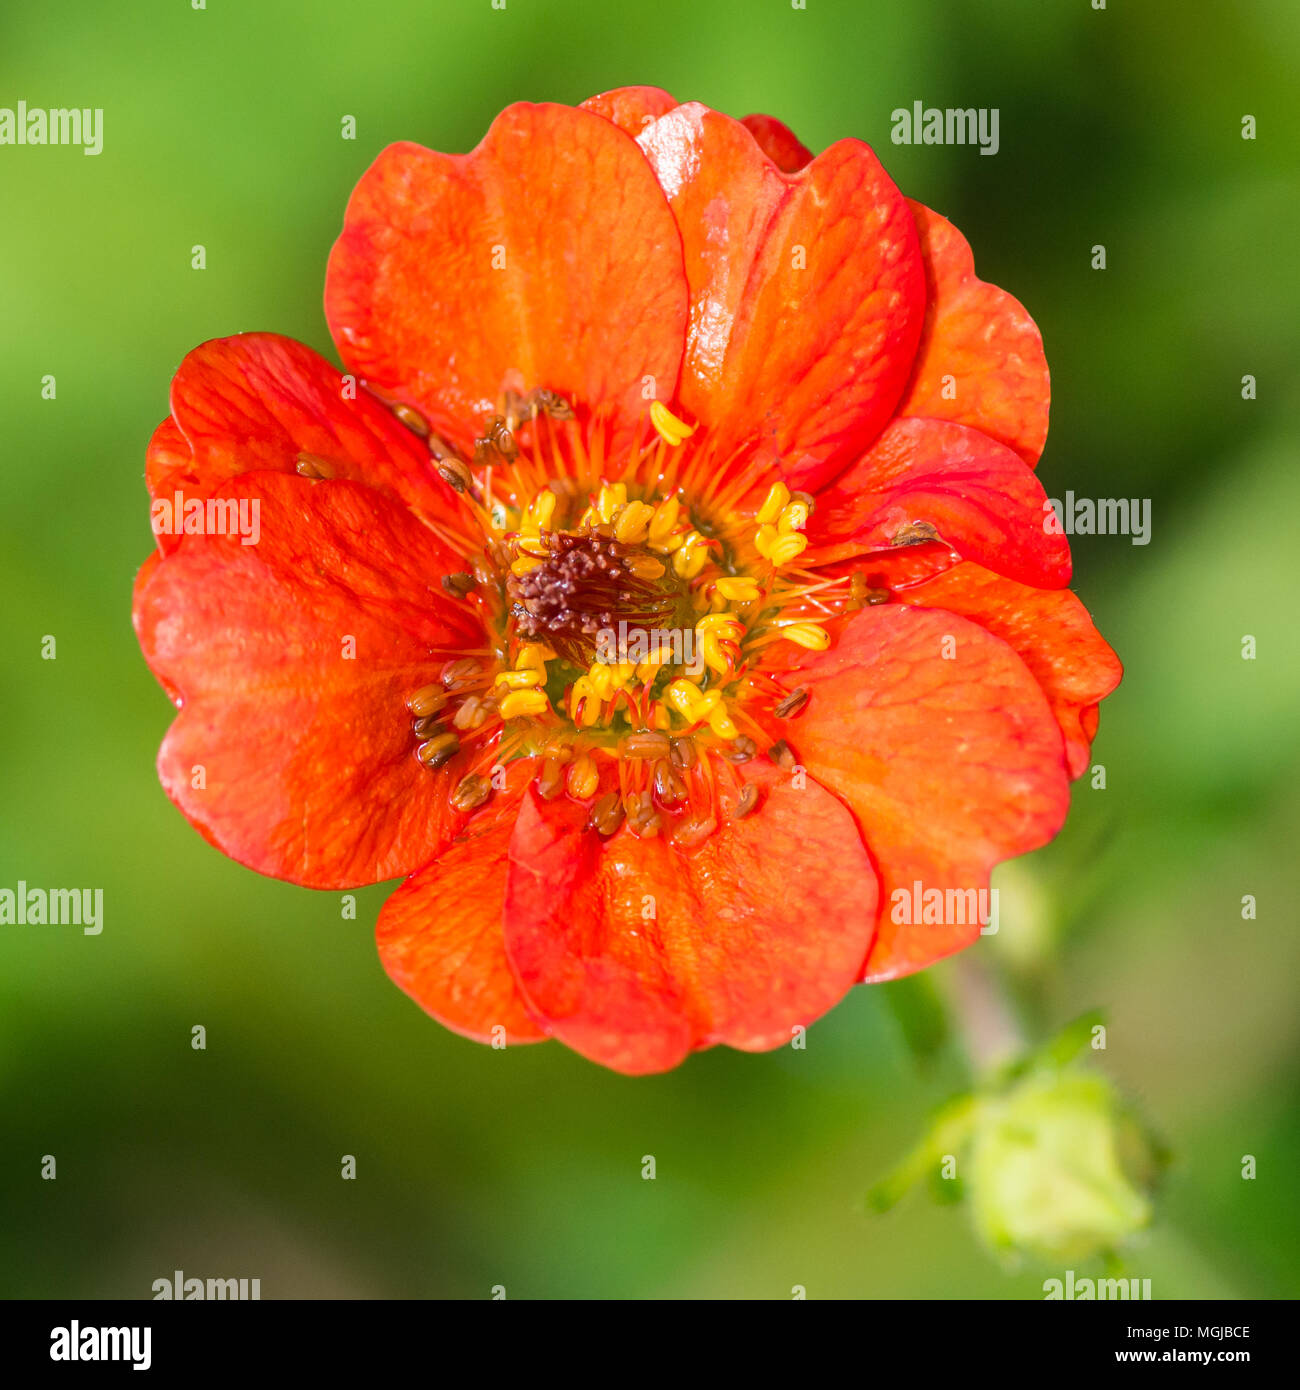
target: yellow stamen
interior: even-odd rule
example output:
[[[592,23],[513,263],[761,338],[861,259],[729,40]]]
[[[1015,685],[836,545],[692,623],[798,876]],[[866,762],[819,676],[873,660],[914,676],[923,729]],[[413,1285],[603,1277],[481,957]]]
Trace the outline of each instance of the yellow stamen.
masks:
[[[739,730],[723,708],[717,708],[708,715],[708,723],[711,730],[720,737],[727,740],[735,740],[739,735]]]
[[[511,563],[511,573],[518,576],[526,574],[542,565],[542,560],[525,554]]]
[[[769,523],[765,523],[759,527],[754,540],[755,546],[761,556],[768,559],[773,544],[777,541],[778,533],[775,526]]]
[[[798,557],[808,546],[807,536],[797,532],[781,534],[772,544],[766,556],[770,562],[777,567],[788,563]]]
[[[792,623],[779,629],[780,637],[813,651],[824,651],[829,647],[831,639],[825,628],[810,622]]]
[[[705,664],[708,668],[723,675],[731,674],[732,667],[721,647],[718,637],[714,633],[706,632],[699,637],[698,647]]]
[[[510,690],[524,689],[543,685],[545,678],[544,671],[537,669],[518,669],[499,672],[495,678],[494,684],[506,686]]]
[[[516,669],[526,669],[531,668],[541,671],[544,675],[546,661],[554,658],[555,654],[550,648],[541,644],[529,643],[521,646],[517,654],[515,662]]]
[[[512,691],[501,700],[499,708],[502,719],[508,719],[523,715],[541,714],[549,708],[549,702],[543,691],[535,689],[521,689]]]
[[[810,511],[808,504],[802,501],[791,501],[782,511],[778,520],[778,528],[781,532],[802,531],[806,525]]]
[[[586,678],[592,691],[600,700],[608,700],[613,692],[613,668],[609,664],[597,662],[590,667]]]
[[[688,681],[680,678],[671,682],[662,693],[664,701],[686,719],[694,722],[696,706],[700,699],[700,691]]]
[[[704,538],[697,532],[692,531],[686,537],[674,556],[673,567],[676,574],[684,579],[693,579],[699,574],[708,558],[707,545]]]
[[[733,639],[739,638],[744,632],[744,624],[733,614],[727,612],[705,615],[696,621],[696,630],[701,633],[712,632],[720,636]]]
[[[626,505],[614,524],[614,535],[616,540],[630,544],[639,544],[647,539],[650,522],[654,515],[654,509],[641,501],[632,501]]]
[[[626,485],[620,483],[611,485],[607,484],[602,486],[597,502],[597,512],[601,523],[608,524],[612,521],[616,510],[627,502]]]
[[[744,603],[756,601],[760,596],[759,585],[755,579],[748,577],[723,577],[716,581],[717,592],[726,600]]]
[[[656,549],[668,549],[667,543],[676,524],[681,507],[680,502],[676,496],[666,498],[656,507],[648,531],[649,544]]]
[[[696,427],[688,424],[672,413],[660,401],[653,401],[650,407],[650,416],[652,424],[663,440],[671,447],[676,447],[695,432]]]
[[[783,482],[779,481],[773,484],[764,502],[755,516],[755,520],[760,526],[776,522],[782,511],[790,500],[790,491]]]

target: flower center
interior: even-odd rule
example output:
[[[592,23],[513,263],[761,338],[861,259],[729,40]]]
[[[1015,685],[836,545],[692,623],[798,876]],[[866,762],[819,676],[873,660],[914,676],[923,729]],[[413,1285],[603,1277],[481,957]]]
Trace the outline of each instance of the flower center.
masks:
[[[625,543],[599,530],[592,532],[563,532],[540,536],[525,553],[542,562],[508,578],[507,589],[516,632],[525,639],[546,643],[560,659],[579,667],[589,667],[600,651],[607,655],[614,649],[611,633],[624,638],[629,630],[646,634],[668,629],[681,607],[685,587],[645,545]]]
[[[523,755],[536,759],[538,793],[547,799],[564,794],[588,806],[590,829],[607,836],[625,827],[640,837],[664,834],[681,848],[700,843],[715,828],[718,802],[711,756],[741,764],[762,753],[787,769],[795,759],[780,730],[806,703],[804,691],[787,692],[769,672],[768,648],[782,641],[821,651],[832,639],[818,620],[857,598],[847,579],[826,581],[803,569],[804,528],[813,500],[774,482],[760,507],[738,505],[752,478],[722,488],[707,468],[696,468],[700,497],[681,487],[683,444],[696,430],[656,402],[649,411],[658,439],[623,461],[612,483],[599,430],[587,441],[566,402],[546,391],[506,397],[503,415],[491,418],[470,459],[460,456],[418,419],[405,421],[427,440],[437,470],[464,503],[460,517],[433,523],[466,557],[467,569],[442,578],[448,595],[477,609],[489,643],[481,652],[451,653],[405,701],[418,757],[428,768],[450,774],[448,796],[455,810],[469,811],[488,800],[506,763]],[[732,814],[747,815],[758,803],[757,785],[748,783]]]

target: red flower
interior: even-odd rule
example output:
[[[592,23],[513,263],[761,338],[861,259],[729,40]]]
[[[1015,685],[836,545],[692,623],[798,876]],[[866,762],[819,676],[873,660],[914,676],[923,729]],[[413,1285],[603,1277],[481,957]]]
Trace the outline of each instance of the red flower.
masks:
[[[975,278],[968,244],[944,218],[902,197],[866,144],[845,139],[814,159],[778,121],[732,118],[635,87],[584,104],[511,106],[469,156],[447,156],[407,143],[385,149],[356,188],[328,268],[325,310],[349,377],[297,342],[256,333],[204,343],[183,361],[147,458],[159,549],[140,572],[134,618],[145,656],[179,710],[158,757],[162,784],[189,820],[219,849],[261,873],[330,890],[411,874],[380,913],[378,947],[390,976],[436,1018],[471,1038],[556,1039],[626,1073],[666,1069],[700,1046],[772,1049],[835,1004],[854,982],[905,975],[974,941],[980,921],[899,921],[914,891],[984,889],[993,864],[1044,844],[1059,828],[1119,665],[1072,594],[1066,539],[1044,527],[1044,495],[1032,472],[1047,435],[1048,375],[1037,328],[1015,299]],[[647,649],[652,632],[677,635],[679,650]]]

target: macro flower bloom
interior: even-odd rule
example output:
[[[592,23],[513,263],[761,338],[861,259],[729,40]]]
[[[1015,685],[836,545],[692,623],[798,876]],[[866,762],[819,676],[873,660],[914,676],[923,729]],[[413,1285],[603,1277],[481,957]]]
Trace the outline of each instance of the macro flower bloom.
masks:
[[[898,906],[985,889],[995,863],[1043,845],[1060,827],[1119,664],[1071,593],[1067,539],[1044,523],[1044,493],[1032,471],[1047,436],[1048,373],[1037,328],[1014,298],[975,277],[969,246],[947,220],[900,195],[868,146],[850,138],[813,157],[779,121],[732,118],[650,88],[624,88],[581,106],[512,105],[468,156],[397,143],[383,151],[355,189],[327,269],[325,311],[346,375],[301,343],[259,332],[206,342],[183,360],[146,461],[158,546],[137,579],[134,620],[145,658],[179,710],[158,756],[162,785],[192,824],[225,854],[262,873],[324,890],[407,876],[378,918],[379,955],[393,980],[444,1025],[480,1041],[557,1040],[629,1074],[663,1070],[706,1045],[770,1050],[833,1006],[855,984],[911,973],[977,939],[981,921],[967,912],[910,914]]]

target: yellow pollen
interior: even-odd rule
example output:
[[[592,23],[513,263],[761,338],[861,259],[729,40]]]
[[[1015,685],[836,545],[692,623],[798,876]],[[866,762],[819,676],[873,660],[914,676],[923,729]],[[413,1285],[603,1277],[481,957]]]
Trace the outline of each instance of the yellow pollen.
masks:
[[[799,556],[808,546],[807,537],[797,532],[791,532],[778,536],[772,543],[767,553],[767,557],[773,566],[778,567],[787,564]]]
[[[648,529],[648,542],[654,549],[670,549],[668,542],[681,510],[681,504],[677,497],[672,496],[667,498],[656,507]]]
[[[730,612],[705,615],[696,622],[696,630],[701,633],[712,632],[720,636],[735,639],[744,634],[744,624]]]
[[[813,651],[824,651],[829,647],[831,638],[825,628],[810,622],[798,622],[779,628],[780,637]]]
[[[614,692],[614,671],[611,665],[600,662],[594,662],[589,669],[586,679],[591,690],[600,700],[608,700]]]
[[[614,524],[614,535],[616,540],[629,544],[640,544],[648,538],[650,522],[654,515],[654,509],[641,501],[632,501],[622,510]]]
[[[597,512],[600,522],[608,525],[613,519],[615,512],[627,502],[627,492],[626,485],[620,484],[607,484],[603,485],[597,499]]]
[[[806,525],[810,512],[808,505],[805,501],[792,501],[781,512],[778,521],[778,529],[782,532],[802,531]]]
[[[696,427],[689,425],[671,412],[660,401],[653,401],[650,407],[650,416],[652,424],[663,440],[671,447],[676,447],[695,432]]]
[[[556,494],[548,488],[538,493],[524,514],[521,530],[526,534],[534,535],[549,527],[555,513],[557,502]]]
[[[673,565],[674,571],[680,578],[693,579],[699,574],[708,558],[707,544],[704,537],[692,530],[685,538],[674,556]]]
[[[761,556],[769,558],[772,546],[776,541],[778,534],[775,526],[770,523],[765,523],[758,528],[754,540],[755,546]]]
[[[729,675],[733,668],[716,635],[707,631],[699,637],[699,650],[706,666],[710,669],[722,675]]]
[[[756,601],[760,596],[759,586],[755,579],[747,577],[723,577],[716,581],[716,590],[725,600],[744,603]]]
[[[671,682],[662,693],[664,701],[686,719],[693,722],[695,718],[695,710],[700,698],[700,691],[688,681],[680,678]]]
[[[511,573],[518,576],[526,574],[542,565],[543,561],[538,558],[527,555],[522,555],[511,563]]]
[[[711,730],[720,737],[727,740],[733,740],[739,737],[739,730],[723,708],[719,707],[708,714],[708,723]]]
[[[665,572],[665,566],[660,562],[647,555],[637,555],[627,559],[625,563],[629,572],[639,579],[648,580],[659,579]]]
[[[509,690],[525,689],[543,685],[545,678],[544,671],[532,668],[501,671],[495,678],[494,684],[506,686]]]
[[[535,669],[545,674],[545,662],[554,658],[555,654],[549,647],[535,643],[528,643],[521,646],[517,654],[515,663],[516,669]]]
[[[499,709],[503,719],[510,719],[517,716],[539,714],[549,709],[549,702],[544,692],[537,689],[519,689],[511,692],[501,700]]]
[[[792,496],[787,486],[783,482],[779,481],[772,485],[766,498],[755,517],[755,522],[761,526],[775,523]]]

